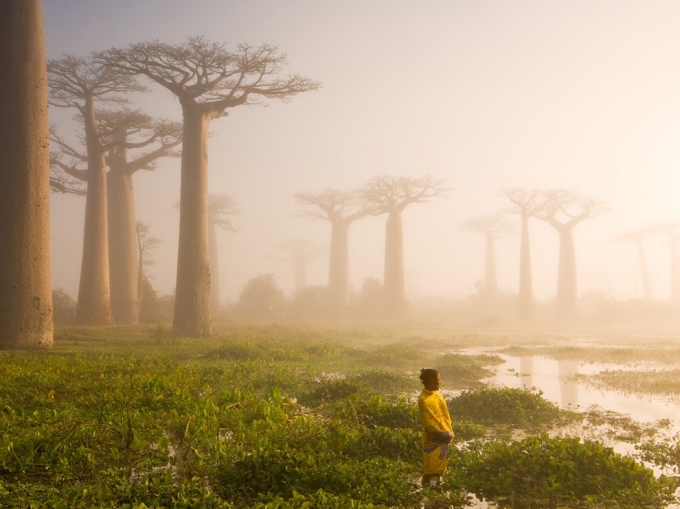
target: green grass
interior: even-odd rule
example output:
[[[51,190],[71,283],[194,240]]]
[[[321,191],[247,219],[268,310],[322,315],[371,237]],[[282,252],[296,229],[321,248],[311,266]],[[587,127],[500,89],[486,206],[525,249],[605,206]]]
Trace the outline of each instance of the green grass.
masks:
[[[442,371],[442,389],[467,391],[449,400],[458,445],[475,451],[475,440],[503,444],[506,436],[498,431],[512,426],[531,430],[551,428],[565,415],[537,394],[503,389],[486,389],[480,382],[500,360],[492,355],[463,356],[453,353],[450,338],[410,330],[398,331],[378,326],[364,330],[337,327],[224,326],[210,339],[177,338],[161,327],[68,328],[56,331],[54,349],[40,352],[0,351],[0,503],[1,507],[202,507],[321,508],[420,507],[425,498],[460,507],[470,486],[449,479],[446,493],[434,494],[413,489],[412,482],[420,476],[420,424],[414,399],[420,387],[417,377],[421,367],[436,366]],[[649,481],[645,488],[652,495],[663,488]],[[467,455],[470,468],[484,457]]]

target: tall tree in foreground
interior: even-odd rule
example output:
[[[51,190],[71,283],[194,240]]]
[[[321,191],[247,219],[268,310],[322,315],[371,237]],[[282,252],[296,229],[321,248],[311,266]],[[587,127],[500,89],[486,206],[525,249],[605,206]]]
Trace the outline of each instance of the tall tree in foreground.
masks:
[[[375,178],[368,182],[361,191],[362,198],[368,205],[374,215],[387,213],[388,217],[386,222],[384,276],[385,306],[388,317],[402,317],[406,310],[403,245],[402,213],[409,204],[429,202],[432,198],[445,196],[448,190],[443,186],[444,181],[430,176],[420,178],[388,177],[384,176]]]
[[[465,221],[462,225],[462,230],[470,232],[475,232],[484,234],[486,242],[485,257],[485,265],[484,296],[488,303],[492,303],[498,295],[498,286],[496,266],[496,262],[495,241],[510,234],[513,230],[512,226],[501,213],[493,215],[481,217]]]
[[[45,53],[42,12],[39,0],[5,0],[0,3],[0,103],[0,239],[0,348],[39,348],[52,346],[53,338],[49,232],[49,134]]]
[[[657,230],[653,228],[646,228],[641,230],[631,231],[619,236],[616,240],[623,242],[634,242],[637,248],[640,272],[643,288],[643,296],[646,301],[653,301],[653,291],[645,254],[644,247],[644,240],[657,232]]]
[[[108,325],[112,323],[110,295],[107,208],[106,153],[115,146],[115,142],[106,139],[105,134],[100,132],[96,111],[96,102],[125,102],[121,94],[144,90],[132,77],[118,73],[112,69],[96,63],[90,59],[67,55],[62,58],[48,62],[48,81],[50,89],[50,104],[59,107],[76,109],[83,124],[86,153],[79,157],[77,150],[72,149],[74,159],[86,159],[87,169],[70,175],[87,182],[83,252],[76,315],[76,323],[92,325]],[[67,144],[61,140],[62,148]]]
[[[238,210],[234,201],[230,196],[219,194],[210,194],[208,198],[208,230],[210,273],[210,296],[211,310],[214,315],[220,308],[220,283],[219,256],[217,244],[217,228],[233,232],[236,231],[230,220],[229,216],[238,214]]]
[[[543,205],[535,216],[549,223],[559,233],[559,259],[556,304],[556,315],[559,320],[571,320],[577,317],[577,280],[576,257],[573,233],[574,228],[584,220],[600,215],[605,211],[603,202],[593,198],[581,196],[571,191],[565,190],[549,190],[542,193]]]
[[[516,188],[501,189],[501,194],[510,201],[512,205],[507,212],[518,214],[521,221],[520,260],[518,302],[518,319],[523,320],[533,320],[535,316],[535,309],[533,291],[529,231],[529,218],[533,217],[540,208],[539,191]]]
[[[336,313],[342,316],[347,312],[349,301],[349,228],[352,223],[368,215],[369,211],[359,199],[356,193],[351,191],[339,191],[331,189],[327,189],[319,193],[299,193],[295,195],[296,201],[305,207],[302,214],[309,217],[327,220],[331,225],[331,233],[328,288],[330,305]]]
[[[208,243],[208,145],[208,126],[212,120],[225,116],[229,108],[253,103],[255,97],[287,100],[298,93],[318,89],[318,83],[298,75],[279,77],[287,58],[275,46],[265,45],[254,47],[243,44],[229,52],[224,44],[211,42],[202,37],[191,37],[184,43],[175,45],[158,42],[137,43],[124,48],[115,48],[98,54],[98,60],[112,69],[131,75],[142,75],[176,95],[182,108],[183,120],[183,144],[181,170],[180,224],[175,309],[173,327],[176,333],[197,337],[209,336],[211,332],[210,301],[210,277]]]

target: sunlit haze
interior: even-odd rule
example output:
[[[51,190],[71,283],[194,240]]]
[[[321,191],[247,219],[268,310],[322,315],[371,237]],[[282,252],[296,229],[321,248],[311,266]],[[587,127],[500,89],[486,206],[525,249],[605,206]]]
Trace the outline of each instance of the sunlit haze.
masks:
[[[573,190],[606,203],[606,213],[583,222],[574,230],[580,295],[591,290],[619,300],[643,297],[635,244],[615,241],[623,233],[680,218],[680,3],[672,0],[473,1],[413,1],[215,0],[43,0],[48,59],[67,53],[79,56],[152,39],[176,44],[195,34],[223,43],[276,44],[289,58],[284,74],[297,73],[321,82],[320,90],[298,95],[289,101],[263,100],[262,104],[229,109],[229,115],[210,123],[209,156],[209,192],[232,196],[240,212],[231,219],[237,232],[218,231],[222,302],[236,301],[246,281],[262,273],[274,273],[288,295],[294,290],[293,264],[282,260],[275,246],[292,238],[329,246],[329,222],[302,216],[294,193],[357,189],[376,176],[435,177],[453,189],[445,197],[409,206],[403,215],[406,292],[411,300],[428,297],[464,298],[484,276],[484,236],[462,231],[462,222],[510,207],[498,190],[509,187]],[[141,172],[135,177],[137,215],[161,241],[149,271],[154,286],[162,295],[174,291],[178,242],[179,158],[164,158],[155,171]],[[77,297],[82,246],[85,199],[56,193],[52,198],[53,285]],[[367,276],[382,279],[386,215],[357,220],[350,229],[350,282],[356,290]],[[541,301],[555,298],[559,239],[552,226],[533,218],[530,223],[535,296]],[[644,244],[655,298],[669,300],[670,243],[667,236],[657,234]],[[516,293],[518,285],[519,234],[497,241],[499,287]],[[167,90],[149,83],[150,93],[134,95],[134,106],[156,116],[181,121],[181,106]],[[77,139],[73,111],[52,109],[49,116],[66,138]],[[329,259],[324,254],[309,266],[307,285],[326,285]]]

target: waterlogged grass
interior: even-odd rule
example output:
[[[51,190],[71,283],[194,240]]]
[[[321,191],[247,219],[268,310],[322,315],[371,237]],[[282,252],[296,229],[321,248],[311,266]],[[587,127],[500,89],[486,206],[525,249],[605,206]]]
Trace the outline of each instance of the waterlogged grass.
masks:
[[[562,439],[509,445],[503,429],[520,428],[531,434],[577,418],[556,408],[538,393],[507,389],[487,389],[479,383],[500,360],[494,356],[437,355],[445,348],[445,340],[373,330],[233,326],[220,331],[210,340],[175,338],[162,328],[67,329],[57,333],[54,349],[48,352],[0,352],[0,507],[190,507],[325,508],[421,507],[425,498],[438,507],[463,507],[468,491],[507,502],[514,495],[527,507],[554,507],[538,504],[541,499],[578,504],[620,500],[637,488],[639,507],[662,507],[671,485],[656,480],[646,469],[607,450]],[[414,397],[420,386],[417,379],[420,367],[437,366],[442,373],[443,390],[468,389],[449,401],[459,449],[452,452],[452,467],[442,492],[415,489],[420,473],[420,424]],[[547,467],[535,456],[548,447],[564,464],[601,469],[589,492],[571,496],[569,480],[548,476],[539,491],[528,492],[522,471],[543,472]],[[488,491],[502,468],[519,473],[497,493]],[[487,469],[488,457],[501,458]]]
[[[623,370],[607,371],[586,377],[580,376],[579,380],[607,389],[621,391],[625,393],[658,395],[674,397],[680,396],[680,369],[674,369],[670,370],[630,371]]]
[[[633,348],[629,347],[581,347],[559,346],[510,346],[497,352],[517,357],[526,356],[537,356],[551,358],[557,360],[571,360],[589,363],[632,365],[643,363],[651,364],[676,365],[680,364],[680,349],[660,347],[651,345],[651,346]]]

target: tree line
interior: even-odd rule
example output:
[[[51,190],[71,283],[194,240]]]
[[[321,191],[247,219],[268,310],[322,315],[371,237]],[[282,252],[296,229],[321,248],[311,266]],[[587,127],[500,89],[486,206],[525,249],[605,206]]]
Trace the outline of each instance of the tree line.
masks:
[[[144,275],[144,240],[152,239],[146,226],[138,224],[134,207],[134,175],[141,170],[152,171],[163,157],[181,157],[178,254],[173,327],[177,334],[203,338],[211,333],[211,313],[219,308],[219,265],[215,238],[217,229],[234,230],[229,217],[237,212],[236,202],[229,196],[208,194],[208,128],[212,121],[227,116],[228,109],[271,99],[287,100],[298,94],[319,89],[320,83],[298,74],[283,75],[287,57],[275,45],[238,45],[233,49],[202,37],[190,37],[178,45],[152,41],[93,53],[86,57],[69,55],[46,61],[39,0],[2,2],[0,66],[10,78],[3,81],[0,96],[2,119],[0,163],[4,185],[0,213],[0,342],[3,346],[38,346],[51,344],[52,322],[48,232],[50,191],[82,195],[86,201],[82,260],[76,312],[76,323],[91,325],[133,324],[138,322]],[[406,311],[402,214],[409,205],[445,196],[449,190],[444,181],[431,176],[416,178],[382,176],[371,179],[360,189],[348,191],[328,190],[295,194],[304,215],[328,221],[331,227],[327,295],[334,317],[346,316],[349,299],[349,228],[356,221],[369,216],[386,215],[384,262],[384,317],[403,317]],[[560,238],[556,317],[568,320],[576,316],[576,259],[573,232],[578,224],[605,211],[603,202],[566,190],[532,190],[513,188],[500,191],[510,204],[502,213],[466,221],[461,228],[486,235],[485,296],[490,303],[498,291],[495,263],[495,240],[512,232],[504,214],[511,213],[520,217],[519,319],[529,320],[535,317],[528,222],[532,217],[550,223]],[[151,92],[154,87],[169,91],[178,101],[183,121],[153,118],[139,109],[130,108],[129,95]],[[70,143],[47,120],[48,106],[73,110],[79,129],[78,143]],[[302,264],[303,255],[288,245],[288,252]],[[673,286],[675,299],[680,300],[680,282]],[[674,280],[680,281],[680,271],[675,265]],[[629,238],[640,242],[640,235]]]

